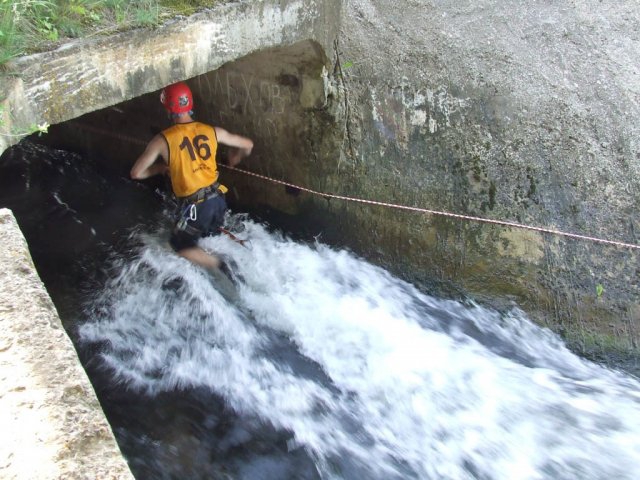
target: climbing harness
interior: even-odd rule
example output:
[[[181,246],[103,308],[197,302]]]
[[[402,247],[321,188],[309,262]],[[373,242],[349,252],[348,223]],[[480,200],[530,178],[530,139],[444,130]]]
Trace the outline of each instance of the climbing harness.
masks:
[[[188,233],[195,233],[197,229],[188,224],[190,219],[194,223],[198,218],[198,214],[195,203],[191,203],[181,208],[179,219],[177,224],[176,222],[176,230],[180,230],[184,231]]]
[[[507,221],[496,220],[447,212],[371,200],[321,192],[245,170],[225,165],[219,165],[220,167],[246,175],[251,176],[274,183],[279,184],[298,191],[302,191],[328,199],[335,199],[410,211],[470,221],[497,225],[533,231],[609,245],[637,250],[640,250],[640,245],[626,242],[604,239],[596,237],[572,233],[544,227],[538,227]],[[137,138],[111,132],[91,126],[75,123],[80,127],[93,132],[117,138],[134,143],[146,145],[144,141]]]
[[[198,230],[195,227],[188,225],[188,221],[195,222],[197,219],[197,210],[196,205],[215,197],[221,194],[219,182],[215,182],[214,184],[200,189],[191,195],[185,197],[177,198],[178,214],[179,220],[176,226],[177,230],[189,231],[193,232]]]
[[[197,212],[195,204],[189,204],[183,207],[180,212],[178,223],[177,221],[176,228],[179,230],[187,230],[189,220],[195,222],[197,218]]]
[[[221,186],[219,182],[216,182],[209,186],[205,187],[198,190],[194,193],[186,197],[182,197],[178,198],[178,202],[182,204],[197,204],[221,194],[220,188]]]

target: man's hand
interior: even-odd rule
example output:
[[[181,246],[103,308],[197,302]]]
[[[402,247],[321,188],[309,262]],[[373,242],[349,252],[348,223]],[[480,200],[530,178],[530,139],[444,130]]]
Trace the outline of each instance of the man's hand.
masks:
[[[227,164],[232,167],[234,167],[240,163],[242,159],[246,156],[241,149],[237,148],[230,148],[227,157]]]
[[[228,165],[233,167],[240,163],[242,159],[251,154],[253,147],[253,141],[249,138],[234,134],[231,133],[220,127],[215,127],[216,135],[218,142],[231,147],[227,157]]]

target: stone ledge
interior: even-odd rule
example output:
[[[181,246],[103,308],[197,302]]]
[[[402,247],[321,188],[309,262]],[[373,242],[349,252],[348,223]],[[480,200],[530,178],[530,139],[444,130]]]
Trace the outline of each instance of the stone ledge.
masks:
[[[284,2],[277,0],[245,1],[222,4],[190,17],[171,21],[155,29],[140,29],[107,37],[80,40],[64,45],[56,50],[20,58],[12,62],[10,68],[18,74],[6,87],[5,98],[0,105],[3,109],[0,121],[0,153],[20,140],[22,134],[31,131],[35,125],[60,123],[160,89],[170,83],[191,78],[214,70],[226,63],[256,51],[312,39],[328,50],[337,32],[341,0],[295,0]]]
[[[0,479],[54,479],[63,478],[86,479],[134,479],[119,449],[90,382],[62,325],[55,308],[36,271],[25,240],[11,211],[0,208],[0,268],[3,272],[0,278],[0,432]]]

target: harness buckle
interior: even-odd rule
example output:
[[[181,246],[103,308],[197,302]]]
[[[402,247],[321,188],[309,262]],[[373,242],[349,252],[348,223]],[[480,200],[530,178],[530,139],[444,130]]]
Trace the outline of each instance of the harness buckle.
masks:
[[[184,197],[179,198],[179,201],[185,204],[195,204],[200,203],[211,198],[220,194],[220,183],[216,182],[209,186],[201,188],[191,195]]]

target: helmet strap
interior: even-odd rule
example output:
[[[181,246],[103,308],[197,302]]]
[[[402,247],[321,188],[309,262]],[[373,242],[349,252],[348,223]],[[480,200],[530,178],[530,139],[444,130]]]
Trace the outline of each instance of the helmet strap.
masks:
[[[182,116],[186,115],[193,116],[194,114],[193,110],[191,110],[187,112],[179,113],[167,112],[168,118],[169,118],[174,121],[181,117]]]

